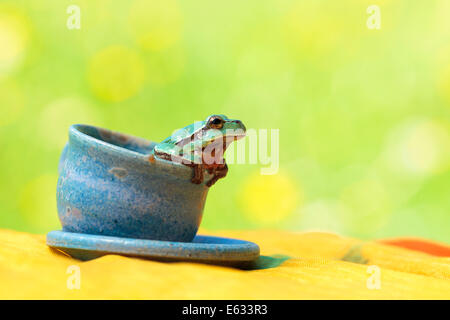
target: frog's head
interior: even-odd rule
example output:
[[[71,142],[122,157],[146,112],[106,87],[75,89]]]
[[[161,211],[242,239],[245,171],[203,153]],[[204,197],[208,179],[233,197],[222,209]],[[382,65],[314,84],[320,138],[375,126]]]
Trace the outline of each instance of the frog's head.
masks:
[[[224,115],[210,115],[205,121],[205,125],[204,130],[209,130],[213,133],[211,135],[212,137],[216,136],[233,138],[235,140],[239,139],[245,136],[246,129],[243,123],[239,120],[230,119]]]
[[[204,121],[204,125],[202,131],[202,139],[205,145],[209,144],[216,140],[222,140],[227,142],[227,145],[233,141],[244,137],[246,133],[246,129],[243,123],[239,120],[230,119],[224,115],[211,115]]]
[[[208,157],[208,161],[212,159],[215,162],[208,162],[208,164],[221,164],[223,154],[229,145],[234,141],[244,137],[246,133],[246,128],[240,120],[230,119],[224,115],[211,115],[206,120],[196,122],[181,129],[176,130],[173,134],[154,147],[154,154],[165,159],[182,158],[193,163],[200,163]]]
[[[203,157],[204,161],[208,160],[209,163],[222,163],[223,154],[229,145],[234,141],[244,137],[246,133],[246,129],[242,122],[239,120],[230,119],[224,115],[212,115],[202,122],[202,127],[198,134],[194,134],[194,140],[193,144],[197,146],[194,149],[200,148],[204,150]],[[217,150],[221,150],[218,153]]]

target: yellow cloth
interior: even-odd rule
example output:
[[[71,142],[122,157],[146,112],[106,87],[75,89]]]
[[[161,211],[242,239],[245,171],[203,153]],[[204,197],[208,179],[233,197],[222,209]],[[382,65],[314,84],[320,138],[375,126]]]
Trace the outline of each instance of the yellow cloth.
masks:
[[[217,299],[450,299],[450,258],[433,256],[425,253],[373,242],[366,242],[324,233],[296,233],[273,231],[219,232],[213,234],[254,241],[260,245],[262,255],[286,255],[290,258],[277,267],[248,271],[225,267],[188,263],[168,263],[111,255],[85,262],[75,260],[47,247],[44,235],[34,235],[7,230],[0,230],[0,298],[5,299]],[[68,280],[72,275],[73,265],[78,266],[80,271],[80,289],[68,289]],[[371,285],[373,277],[371,264],[379,267],[379,289]]]

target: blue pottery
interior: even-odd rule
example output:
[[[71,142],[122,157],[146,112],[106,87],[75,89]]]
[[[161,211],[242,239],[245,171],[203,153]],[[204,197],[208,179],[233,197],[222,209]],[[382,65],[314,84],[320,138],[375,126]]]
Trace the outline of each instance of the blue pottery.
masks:
[[[192,242],[176,242],[113,237],[74,233],[59,231],[53,231],[47,234],[47,244],[52,247],[63,251],[75,258],[82,260],[90,260],[108,254],[117,254],[147,258],[164,261],[193,261],[207,263],[222,264],[226,263],[230,264],[254,261],[259,257],[259,247],[254,243],[242,240],[219,237],[197,235]]]
[[[129,238],[189,242],[193,240],[199,227],[208,190],[204,183],[198,185],[191,183],[192,169],[183,165],[149,156],[156,143],[136,137],[88,125],[72,125],[69,131],[69,141],[62,154],[59,166],[59,178],[57,186],[57,210],[64,232]],[[205,182],[212,176],[206,174]]]

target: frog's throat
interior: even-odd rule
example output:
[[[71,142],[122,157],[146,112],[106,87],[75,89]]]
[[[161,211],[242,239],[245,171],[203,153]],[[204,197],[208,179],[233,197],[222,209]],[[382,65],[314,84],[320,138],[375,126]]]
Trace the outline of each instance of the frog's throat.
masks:
[[[234,140],[228,139],[214,139],[209,143],[203,147],[202,146],[202,151],[205,151],[205,149],[209,149],[213,147],[215,149],[223,148],[222,149],[224,153],[227,148]]]
[[[182,155],[168,154],[169,153],[159,152],[155,151],[154,154],[157,157],[164,160],[180,164],[191,167],[195,166],[198,163],[194,163],[196,162],[190,160]]]

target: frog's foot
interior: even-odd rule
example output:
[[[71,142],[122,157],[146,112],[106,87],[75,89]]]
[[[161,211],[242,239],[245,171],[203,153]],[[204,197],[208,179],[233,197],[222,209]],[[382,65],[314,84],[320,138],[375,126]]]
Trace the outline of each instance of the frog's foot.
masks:
[[[194,175],[192,179],[191,180],[192,183],[196,184],[200,184],[202,183],[204,178],[203,175],[203,166],[200,164],[194,164],[193,167],[194,171]]]
[[[210,179],[206,184],[207,187],[210,187],[216,183],[217,181],[218,180],[225,177],[226,176],[228,171],[228,167],[226,163],[223,165],[218,167],[213,170],[214,174],[213,178]]]

